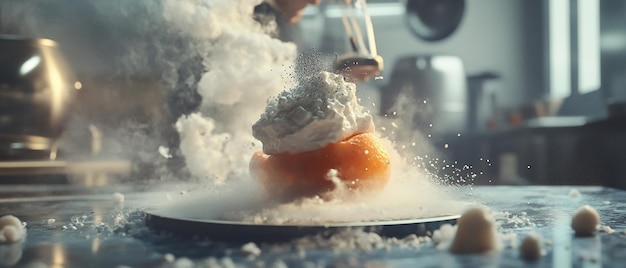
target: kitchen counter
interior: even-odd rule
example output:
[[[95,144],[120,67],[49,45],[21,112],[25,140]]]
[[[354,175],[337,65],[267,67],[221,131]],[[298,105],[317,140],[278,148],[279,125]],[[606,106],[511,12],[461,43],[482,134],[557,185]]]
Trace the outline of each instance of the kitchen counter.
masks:
[[[436,143],[437,148],[446,148],[441,150],[450,162],[456,161],[472,167],[484,174],[474,184],[520,184],[543,185],[599,185],[626,190],[626,165],[622,164],[626,156],[626,116],[615,116],[602,120],[593,120],[580,117],[552,117],[536,118],[514,128],[496,130],[489,132],[465,133],[461,136],[454,135],[443,138]]]
[[[504,238],[504,249],[497,253],[478,255],[453,255],[437,247],[433,242],[422,240],[419,245],[360,234],[368,239],[357,239],[358,231],[325,241],[311,238],[289,243],[257,243],[259,253],[253,245],[242,250],[242,243],[215,242],[201,237],[187,238],[147,229],[141,209],[151,206],[147,202],[155,197],[165,198],[169,195],[181,194],[181,187],[155,191],[131,187],[68,189],[73,186],[58,186],[51,188],[47,186],[3,185],[0,189],[0,215],[11,214],[26,222],[28,233],[24,242],[10,245],[0,245],[0,266],[18,267],[45,263],[51,267],[187,267],[192,263],[205,267],[257,266],[262,267],[361,267],[596,267],[623,267],[626,262],[626,191],[611,188],[587,186],[478,186],[467,189],[476,200],[493,210]],[[604,230],[593,237],[575,237],[569,225],[573,212],[585,203],[598,209]],[[545,255],[536,261],[525,261],[519,257],[518,246],[525,235],[532,231],[539,232],[545,239]],[[123,206],[113,197],[115,192],[124,193],[125,201]]]

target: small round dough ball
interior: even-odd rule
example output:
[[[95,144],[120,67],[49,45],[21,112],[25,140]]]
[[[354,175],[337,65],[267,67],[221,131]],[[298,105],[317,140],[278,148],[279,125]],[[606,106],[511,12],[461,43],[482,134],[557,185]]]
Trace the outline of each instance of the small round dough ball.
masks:
[[[20,220],[16,217],[12,215],[8,215],[0,217],[0,229],[6,226],[11,226],[22,227],[22,224]]]
[[[25,232],[24,227],[21,221],[16,217],[11,215],[7,215],[0,218],[0,242],[13,243],[17,242],[21,240]]]
[[[571,189],[569,192],[568,196],[571,198],[577,198],[581,196],[580,192],[576,189]]]
[[[543,252],[542,243],[543,240],[541,235],[535,232],[531,232],[523,239],[519,248],[521,257],[528,260],[535,260],[539,258]]]
[[[576,236],[593,236],[595,231],[600,222],[600,217],[596,210],[592,206],[586,205],[576,211],[572,218],[571,226],[575,232]]]
[[[498,250],[500,247],[497,237],[496,223],[493,217],[486,209],[480,208],[471,208],[463,213],[457,224],[457,230],[450,249],[451,252],[459,254],[483,253]]]
[[[14,243],[20,240],[21,240],[21,233],[16,227],[12,225],[7,225],[9,226],[6,226],[0,231],[4,237],[5,241],[9,243]]]
[[[125,196],[122,194],[118,192],[117,192],[113,194],[113,198],[116,205],[123,205],[125,200]]]

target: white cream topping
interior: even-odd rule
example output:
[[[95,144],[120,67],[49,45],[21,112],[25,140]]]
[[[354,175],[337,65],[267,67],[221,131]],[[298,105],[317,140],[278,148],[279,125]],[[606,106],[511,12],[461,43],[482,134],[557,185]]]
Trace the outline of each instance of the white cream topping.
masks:
[[[345,82],[342,76],[327,72],[321,72],[304,81],[297,87],[282,92],[276,97],[270,100],[265,111],[253,126],[253,136],[263,143],[263,151],[267,154],[292,153],[311,151],[321,148],[330,143],[338,142],[358,133],[373,132],[375,127],[371,115],[357,102],[356,91],[356,84]]]

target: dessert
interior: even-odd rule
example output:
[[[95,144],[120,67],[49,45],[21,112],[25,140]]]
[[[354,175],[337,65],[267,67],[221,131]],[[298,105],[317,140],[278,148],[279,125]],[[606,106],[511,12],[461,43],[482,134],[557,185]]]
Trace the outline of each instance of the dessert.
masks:
[[[390,157],[374,132],[375,127],[371,116],[357,101],[355,84],[345,82],[342,76],[326,72],[321,72],[301,82],[299,86],[283,92],[269,102],[264,113],[253,126],[253,136],[263,143],[263,151],[255,152],[250,162],[250,173],[263,184],[267,191],[281,198],[293,198],[316,195],[336,189],[336,178],[350,190],[381,190],[390,178]]]

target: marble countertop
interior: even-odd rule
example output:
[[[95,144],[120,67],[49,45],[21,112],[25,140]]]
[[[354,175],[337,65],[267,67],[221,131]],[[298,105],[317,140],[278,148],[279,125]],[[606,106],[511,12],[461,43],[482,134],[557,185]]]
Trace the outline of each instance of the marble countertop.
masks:
[[[337,267],[623,267],[626,262],[626,191],[611,188],[588,186],[483,186],[467,187],[474,199],[493,210],[505,247],[499,252],[483,254],[455,255],[439,247],[428,238],[415,241],[400,241],[357,230],[324,238],[314,237],[289,242],[248,244],[239,242],[217,242],[201,237],[183,237],[150,229],[145,224],[145,215],[141,210],[151,205],[146,203],[147,196],[166,195],[168,191],[141,191],[128,187],[89,189],[70,189],[64,185],[53,186],[3,185],[0,189],[0,215],[13,214],[27,224],[27,238],[21,243],[0,246],[0,267],[20,267],[39,264],[43,267],[194,267]],[[590,205],[599,211],[603,230],[592,237],[576,237],[569,226],[573,212],[582,205]],[[528,232],[538,232],[543,236],[545,254],[535,262],[521,259],[518,246]],[[120,206],[112,195],[116,192],[126,192],[124,206]],[[169,189],[174,193],[177,189]]]

